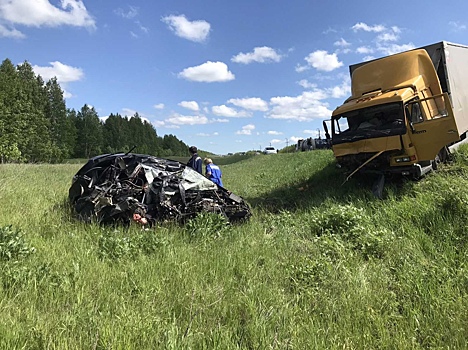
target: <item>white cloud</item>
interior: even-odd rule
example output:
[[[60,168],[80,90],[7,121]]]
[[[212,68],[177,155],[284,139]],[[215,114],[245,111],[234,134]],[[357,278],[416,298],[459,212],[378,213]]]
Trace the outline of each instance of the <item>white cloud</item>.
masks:
[[[378,33],[383,31],[386,29],[385,26],[381,25],[378,25],[370,26],[365,23],[361,22],[357,23],[351,28],[352,30],[356,32],[359,30],[363,30],[367,32],[374,32]]]
[[[163,121],[159,120],[156,120],[151,123],[156,127],[163,127],[167,124]]]
[[[117,15],[127,19],[131,19],[135,18],[138,14],[139,13],[139,9],[136,7],[128,5],[129,9],[127,11],[121,8],[117,8],[114,12]]]
[[[212,122],[224,123],[228,123],[229,121],[229,119],[215,118],[211,119]]]
[[[149,29],[141,24],[139,21],[135,21],[135,23],[139,28],[142,32],[147,33],[149,32]]]
[[[135,19],[139,14],[139,8],[137,7],[131,6],[129,5],[127,10],[121,8],[117,8],[114,12],[116,15],[128,20],[132,20],[141,32],[142,32],[146,34],[150,31],[148,28],[142,25],[140,21]],[[133,31],[130,31],[130,35],[134,38],[139,38],[139,35]]]
[[[267,134],[270,135],[281,135],[284,133],[277,131],[268,131]]]
[[[305,89],[313,89],[317,87],[317,84],[309,82],[308,80],[304,79],[301,80],[297,82],[297,83]]]
[[[356,48],[356,52],[360,54],[366,54],[373,53],[374,51],[374,49],[369,47],[363,46]]]
[[[142,121],[146,121],[146,122],[151,124],[151,123],[148,118],[147,118],[142,114],[139,113],[135,110],[128,108],[122,108],[122,112],[121,114],[130,118],[133,118],[137,113],[138,115]]]
[[[347,47],[351,45],[351,44],[346,41],[345,39],[341,38],[339,38],[341,39],[337,41],[333,44],[336,46],[343,47]]]
[[[343,82],[339,85],[327,88],[319,89],[316,84],[310,82],[304,79],[298,82],[304,89],[308,89],[313,94],[315,99],[320,100],[328,98],[339,98],[350,95],[350,79],[347,75],[343,77]]]
[[[245,98],[241,99],[231,99],[227,101],[227,102],[239,107],[250,110],[257,111],[267,111],[268,109],[268,102],[267,102],[260,98]]]
[[[50,62],[51,67],[43,67],[35,65],[32,67],[35,73],[39,75],[46,81],[56,76],[58,82],[66,84],[67,83],[81,80],[85,76],[82,69],[66,65],[58,61],[53,61],[55,62]]]
[[[342,98],[350,95],[351,93],[350,79],[347,77],[343,82],[341,85],[338,85],[330,88],[324,89],[331,98]]]
[[[376,40],[379,42],[397,41],[399,36],[394,33],[389,32],[387,33],[383,33],[377,36]]]
[[[294,97],[287,96],[271,98],[270,102],[273,107],[271,111],[265,115],[267,118],[303,121],[310,121],[316,119],[321,119],[329,117],[332,112],[328,107],[327,103],[320,101],[328,96],[322,91],[307,91],[298,96]]]
[[[251,124],[249,124],[244,126],[243,125],[242,129],[237,131],[236,134],[241,135],[251,135],[253,130],[255,129],[255,125]]]
[[[199,111],[199,106],[197,102],[195,101],[183,101],[178,104],[178,105],[187,109],[194,111]]]
[[[95,21],[89,13],[81,0],[61,0],[61,9],[53,5],[47,0],[2,0],[0,3],[0,19],[12,25],[16,24],[34,27],[42,27],[40,26],[55,27],[65,25],[95,29]],[[11,31],[16,32],[13,28]]]
[[[215,132],[211,134],[207,133],[198,133],[195,135],[202,137],[208,137],[215,136],[219,136],[219,133],[217,132]]]
[[[286,142],[283,140],[277,139],[273,139],[269,142],[272,144],[276,144]]]
[[[463,31],[467,29],[467,26],[464,24],[457,21],[451,21],[450,20],[449,25],[452,31],[457,32]]]
[[[64,89],[63,90],[63,96],[65,99],[69,99],[70,98],[74,96],[69,92]]]
[[[374,56],[368,55],[362,58],[364,59],[362,60],[363,62],[366,61],[370,61],[376,59],[376,57]]]
[[[187,80],[201,82],[221,82],[233,80],[235,79],[235,75],[229,71],[228,67],[225,63],[221,62],[213,62],[209,61],[201,65],[187,68],[178,74],[178,76]]]
[[[4,37],[18,39],[22,39],[26,37],[23,33],[13,28],[14,29],[9,29],[4,26],[0,24],[0,37]]]
[[[319,137],[322,138],[325,136],[320,128],[316,128],[318,129],[312,130],[309,129],[303,130],[303,133],[307,135],[312,135],[308,137],[317,138]]]
[[[264,46],[265,47],[258,47],[254,48],[253,52],[247,53],[241,53],[231,58],[231,61],[238,63],[248,64],[254,62],[262,63],[277,62],[281,61],[283,56],[279,54],[272,48]]]
[[[292,136],[288,139],[294,143],[298,143],[296,142],[300,140],[304,138],[301,137]]]
[[[138,111],[128,108],[122,108],[122,115],[130,117],[136,114],[137,112]]]
[[[194,21],[190,21],[183,15],[176,16],[172,15],[161,18],[161,20],[168,25],[169,28],[178,36],[185,39],[196,42],[202,42],[206,40],[209,34],[210,30],[210,24],[203,20]]]
[[[297,65],[295,69],[298,73],[308,70],[310,68],[306,65],[302,66],[301,65]]]
[[[165,107],[166,106],[162,103],[157,104],[153,105],[154,108],[160,110],[164,109]]]
[[[415,48],[415,45],[412,43],[407,43],[409,44],[404,44],[400,45],[396,44],[377,46],[379,47],[377,49],[385,55],[390,55],[410,50]]]
[[[203,115],[197,116],[186,116],[178,114],[174,114],[169,118],[165,120],[165,122],[177,125],[201,125],[206,124],[208,123],[208,119],[204,116]]]
[[[229,107],[225,105],[222,105],[218,106],[214,106],[212,107],[212,111],[216,116],[225,117],[252,117],[250,116],[252,115],[245,111],[237,111],[236,109]]]
[[[328,72],[340,67],[344,64],[339,61],[337,55],[334,53],[329,55],[328,52],[323,50],[318,50],[311,53],[304,59],[307,61],[308,65],[320,71],[324,71]]]

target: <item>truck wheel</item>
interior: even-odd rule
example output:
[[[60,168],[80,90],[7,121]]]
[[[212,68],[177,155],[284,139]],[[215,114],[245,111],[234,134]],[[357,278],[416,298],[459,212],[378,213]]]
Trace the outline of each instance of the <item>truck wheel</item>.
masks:
[[[449,159],[450,153],[449,149],[445,146],[439,152],[435,159],[432,162],[431,161],[433,170],[437,170],[440,163],[446,163]]]
[[[438,164],[441,162],[438,154],[435,159],[432,161],[431,162],[432,168],[435,172],[438,168]]]
[[[447,146],[445,146],[439,151],[438,156],[440,162],[445,163],[449,160],[450,155],[450,151]]]

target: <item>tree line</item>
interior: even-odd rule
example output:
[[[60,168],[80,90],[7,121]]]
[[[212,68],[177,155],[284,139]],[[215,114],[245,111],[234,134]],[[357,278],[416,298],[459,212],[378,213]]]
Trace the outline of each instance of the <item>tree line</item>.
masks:
[[[45,83],[40,75],[35,74],[32,67],[27,61],[16,66],[7,58],[0,64],[0,162],[58,162],[70,158],[87,158],[104,153],[127,152],[133,149],[135,153],[149,154],[160,157],[177,156],[186,156],[188,146],[174,135],[158,136],[153,125],[140,117],[137,113],[131,117],[111,114],[102,122],[94,107],[86,104],[78,111],[66,107],[63,91],[55,77]]]

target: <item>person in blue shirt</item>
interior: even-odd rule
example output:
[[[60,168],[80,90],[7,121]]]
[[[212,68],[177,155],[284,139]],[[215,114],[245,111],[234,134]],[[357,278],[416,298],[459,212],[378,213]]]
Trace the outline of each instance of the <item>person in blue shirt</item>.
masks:
[[[197,154],[198,150],[197,147],[193,146],[192,145],[189,149],[190,155],[191,153],[191,157],[188,162],[187,165],[195,170],[199,173],[202,174],[202,161],[201,157]]]
[[[209,158],[205,158],[203,162],[204,162],[205,166],[205,176],[213,182],[217,184],[219,186],[223,187],[223,184],[221,179],[222,175],[222,173],[220,169],[217,165],[213,164],[212,160]]]

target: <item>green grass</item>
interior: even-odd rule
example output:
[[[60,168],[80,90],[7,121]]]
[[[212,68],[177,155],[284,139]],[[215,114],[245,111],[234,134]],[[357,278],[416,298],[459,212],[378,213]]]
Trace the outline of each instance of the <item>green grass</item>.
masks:
[[[242,196],[251,204],[254,214],[250,221],[242,225],[226,226],[214,215],[203,215],[184,227],[166,223],[147,232],[136,226],[128,228],[107,228],[76,222],[70,215],[66,199],[71,179],[81,164],[45,165],[0,165],[0,349],[383,349],[464,349],[468,347],[468,191],[468,151],[465,147],[456,154],[455,161],[420,181],[387,183],[382,201],[372,197],[370,179],[355,178],[342,185],[345,176],[335,168],[331,151],[320,151],[252,157],[222,165],[223,180],[227,188]]]

